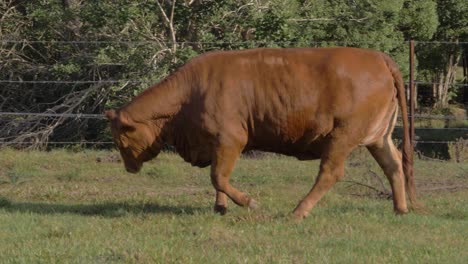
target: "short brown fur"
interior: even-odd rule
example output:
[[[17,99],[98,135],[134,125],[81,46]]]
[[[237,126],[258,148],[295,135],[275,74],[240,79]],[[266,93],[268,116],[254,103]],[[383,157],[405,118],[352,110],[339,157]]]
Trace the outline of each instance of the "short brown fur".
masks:
[[[122,108],[105,112],[111,122],[112,134],[124,160],[126,169],[131,172],[138,172],[144,162],[156,157],[164,143],[173,145],[183,159],[195,166],[203,167],[211,165],[211,179],[216,192],[215,211],[225,214],[227,206],[227,196],[238,205],[256,207],[255,201],[229,183],[229,177],[240,154],[245,151],[254,149],[279,153],[296,157],[301,160],[321,159],[320,172],[312,189],[294,210],[294,215],[299,218],[305,217],[321,198],[344,174],[344,163],[351,151],[359,145],[366,146],[384,171],[392,186],[395,212],[406,213],[405,181],[411,202],[416,202],[414,180],[410,176],[412,157],[409,144],[408,133],[404,133],[404,146],[403,165],[401,153],[394,146],[391,137],[396,118],[398,104],[402,110],[404,131],[408,127],[403,81],[396,65],[388,56],[380,52],[353,48],[303,48],[299,49],[258,49],[239,51],[211,52],[193,59],[158,84],[146,90]]]

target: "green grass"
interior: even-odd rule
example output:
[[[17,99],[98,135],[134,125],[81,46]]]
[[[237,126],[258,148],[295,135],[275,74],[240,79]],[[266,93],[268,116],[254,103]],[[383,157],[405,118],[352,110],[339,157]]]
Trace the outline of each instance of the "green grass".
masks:
[[[382,195],[390,187],[380,185],[381,171],[363,150],[358,150],[348,162],[346,176],[318,205],[303,222],[295,222],[290,217],[290,212],[311,187],[318,170],[318,161],[301,162],[284,156],[268,155],[258,159],[241,158],[232,177],[233,184],[252,195],[261,205],[260,209],[253,211],[237,207],[230,201],[227,215],[221,216],[211,213],[215,195],[209,179],[209,169],[193,168],[174,154],[166,153],[146,165],[138,175],[126,174],[121,163],[111,162],[114,152],[96,151],[69,152],[62,150],[47,152],[0,150],[0,263],[468,263],[468,163],[417,161],[415,170],[421,200],[428,209],[428,213],[397,216],[392,212],[392,202]],[[373,186],[376,191],[363,185]]]

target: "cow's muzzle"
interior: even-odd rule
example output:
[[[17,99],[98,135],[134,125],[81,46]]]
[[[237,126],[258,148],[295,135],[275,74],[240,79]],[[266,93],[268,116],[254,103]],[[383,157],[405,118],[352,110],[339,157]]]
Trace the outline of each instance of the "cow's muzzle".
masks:
[[[137,173],[141,170],[142,166],[142,164],[132,163],[131,164],[125,163],[125,168],[127,172],[132,173]]]

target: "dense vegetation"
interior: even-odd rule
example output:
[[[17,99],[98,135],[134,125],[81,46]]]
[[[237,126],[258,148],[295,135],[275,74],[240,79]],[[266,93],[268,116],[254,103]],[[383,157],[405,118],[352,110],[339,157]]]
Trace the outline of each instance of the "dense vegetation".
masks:
[[[271,0],[216,0],[116,1],[47,0],[35,1],[8,0],[0,2],[0,106],[2,112],[91,113],[101,114],[104,109],[120,105],[194,56],[211,50],[240,49],[259,47],[301,47],[345,45],[377,49],[391,54],[407,75],[408,47],[404,40],[462,42],[468,40],[468,3],[464,0],[420,0],[416,1],[398,0],[393,1],[379,0],[352,1],[344,0],[287,1]],[[98,140],[102,139],[106,125],[101,119],[73,119],[61,117],[15,116],[0,116],[0,136],[5,141],[30,142]],[[429,96],[431,105],[442,108],[453,102],[460,90],[455,84],[463,78],[457,71],[457,65],[461,65],[463,51],[468,49],[466,44],[421,43],[416,46],[418,65],[418,81],[434,83]]]

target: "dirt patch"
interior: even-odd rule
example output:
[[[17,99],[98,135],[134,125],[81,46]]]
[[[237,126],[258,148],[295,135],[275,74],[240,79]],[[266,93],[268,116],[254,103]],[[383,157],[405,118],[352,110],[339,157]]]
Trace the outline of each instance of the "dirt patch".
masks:
[[[99,157],[96,158],[96,162],[99,163],[103,162],[104,163],[120,163],[122,161],[120,155],[116,153],[112,153],[114,154],[111,154]]]
[[[416,187],[418,192],[453,192],[462,191],[468,189],[468,184],[460,181],[448,180],[443,181],[431,180],[425,180],[423,181],[418,181],[417,185]]]

